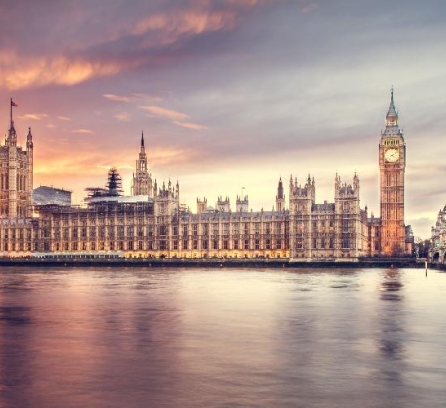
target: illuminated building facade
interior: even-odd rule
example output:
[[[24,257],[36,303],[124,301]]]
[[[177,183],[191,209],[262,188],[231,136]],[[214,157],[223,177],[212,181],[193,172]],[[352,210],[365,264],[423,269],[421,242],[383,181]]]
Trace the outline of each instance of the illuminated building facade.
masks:
[[[31,197],[33,186],[33,141],[30,127],[27,135],[25,148],[18,146],[18,139],[12,116],[12,110],[16,105],[11,98],[10,107],[10,126],[5,138],[4,144],[0,146],[0,255],[9,253],[20,254],[37,249],[38,235],[38,221],[32,218],[32,208]]]
[[[354,173],[351,183],[343,183],[336,173],[334,180],[334,202],[316,203],[316,187],[314,179],[309,176],[302,185],[292,175],[289,182],[288,209],[285,197],[283,182],[279,180],[275,197],[275,204],[271,211],[249,211],[248,195],[237,197],[234,211],[231,206],[229,197],[219,196],[215,208],[209,207],[206,197],[197,200],[197,211],[194,213],[180,205],[180,190],[178,181],[174,186],[170,180],[159,187],[150,174],[143,134],[132,184],[132,196],[125,197],[120,194],[120,177],[116,169],[111,169],[106,188],[89,188],[90,194],[84,206],[58,205],[35,205],[36,218],[27,218],[32,187],[32,139],[30,131],[27,140],[27,166],[3,165],[23,152],[17,148],[15,156],[6,154],[15,134],[12,122],[6,147],[2,149],[2,169],[17,169],[15,176],[22,175],[20,191],[14,183],[6,184],[2,210],[9,224],[24,219],[25,232],[6,230],[1,224],[0,233],[4,244],[1,250],[10,254],[25,251],[49,253],[84,254],[118,253],[130,258],[272,258],[289,259],[295,262],[324,261],[356,261],[364,257],[399,255],[410,252],[406,240],[404,220],[404,190],[405,144],[399,128],[392,90],[390,106],[386,116],[386,129],[381,136],[379,151],[381,218],[368,217],[367,209],[360,209],[360,178]],[[15,213],[10,210],[13,203],[17,203]],[[17,201],[17,191],[23,192]],[[21,240],[17,236],[27,236]]]

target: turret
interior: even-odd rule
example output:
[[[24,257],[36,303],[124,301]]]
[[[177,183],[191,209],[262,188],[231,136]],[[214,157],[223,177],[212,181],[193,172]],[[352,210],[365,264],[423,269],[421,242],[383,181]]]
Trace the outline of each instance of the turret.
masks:
[[[285,210],[285,197],[284,193],[283,184],[281,179],[280,177],[277,190],[276,201],[276,210],[279,212],[281,212]]]
[[[206,212],[207,208],[207,200],[204,196],[203,200],[201,200],[197,198],[197,214],[200,214]]]
[[[398,124],[398,114],[394,104],[394,93],[393,88],[392,86],[391,93],[391,99],[388,111],[386,115],[386,126],[397,126]]]
[[[249,206],[248,195],[243,196],[245,197],[240,196],[240,198],[237,194],[236,203],[236,212],[248,212],[249,210]]]
[[[27,138],[26,146],[28,159],[28,173],[26,178],[27,182],[27,202],[26,216],[31,216],[32,197],[33,185],[33,142],[32,138],[31,127],[29,127]]]
[[[143,131],[141,135],[140,148],[138,158],[136,161],[136,170],[133,176],[132,189],[132,195],[147,195],[152,198],[153,194],[151,174],[148,171],[148,165],[147,156],[145,150],[145,144]]]

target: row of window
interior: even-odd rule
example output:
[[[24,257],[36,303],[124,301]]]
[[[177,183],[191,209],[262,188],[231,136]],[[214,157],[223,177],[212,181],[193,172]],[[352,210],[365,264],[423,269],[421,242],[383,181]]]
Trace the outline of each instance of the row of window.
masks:
[[[224,240],[220,242],[219,240],[194,240],[190,242],[187,240],[181,241],[177,240],[173,240],[171,246],[167,240],[151,241],[144,241],[140,240],[136,242],[132,240],[126,241],[73,242],[56,242],[53,249],[56,251],[76,251],[80,250],[84,251],[109,250],[153,250],[157,249],[164,250],[168,250],[170,246],[172,250],[218,250],[222,249],[227,250],[259,250],[264,249],[268,250],[275,249],[286,249],[282,240],[267,240],[263,243],[258,239],[255,240]],[[48,243],[44,246],[48,248]]]

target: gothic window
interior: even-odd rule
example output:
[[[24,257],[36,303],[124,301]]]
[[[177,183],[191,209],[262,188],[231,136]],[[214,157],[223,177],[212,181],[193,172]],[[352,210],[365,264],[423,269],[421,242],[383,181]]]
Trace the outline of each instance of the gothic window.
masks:
[[[229,223],[224,223],[223,226],[223,231],[224,235],[228,235],[229,233]]]
[[[298,237],[296,241],[296,248],[299,249],[303,249],[303,239],[300,237]]]
[[[271,223],[267,222],[269,223],[265,223],[265,233],[269,235],[270,233],[271,235]]]

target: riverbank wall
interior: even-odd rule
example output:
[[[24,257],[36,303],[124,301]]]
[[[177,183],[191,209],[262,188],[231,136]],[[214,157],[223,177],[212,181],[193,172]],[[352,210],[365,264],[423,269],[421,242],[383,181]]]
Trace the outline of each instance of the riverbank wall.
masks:
[[[120,259],[47,259],[25,258],[0,258],[0,266],[13,266],[22,267],[26,266],[45,267],[116,267],[145,267],[149,268],[170,267],[185,267],[230,268],[238,267],[271,268],[424,268],[424,262],[419,262],[413,258],[366,258],[355,261],[323,261],[301,262],[291,261],[287,259],[148,259],[142,258]]]

